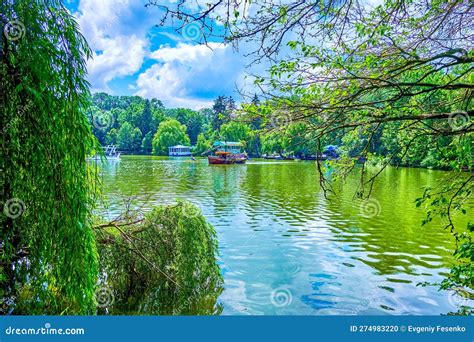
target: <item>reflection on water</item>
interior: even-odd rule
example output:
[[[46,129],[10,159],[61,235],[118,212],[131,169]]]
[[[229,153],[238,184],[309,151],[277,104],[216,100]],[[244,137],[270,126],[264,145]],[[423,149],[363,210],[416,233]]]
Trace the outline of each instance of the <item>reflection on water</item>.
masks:
[[[172,203],[179,199],[186,199],[200,206],[205,216],[216,227],[220,246],[220,261],[226,287],[220,298],[226,314],[437,314],[457,310],[447,293],[438,291],[436,287],[419,287],[416,283],[440,281],[448,270],[454,245],[450,234],[442,229],[438,221],[421,228],[421,221],[425,215],[422,209],[416,208],[413,202],[422,192],[421,187],[432,184],[442,176],[442,172],[418,169],[389,169],[382,174],[373,192],[375,207],[365,211],[364,204],[353,198],[358,179],[350,180],[338,197],[330,201],[325,198],[319,186],[316,167],[313,162],[270,162],[254,160],[245,165],[224,165],[208,166],[206,160],[175,159],[125,156],[118,162],[103,165],[103,179],[107,206],[103,213],[113,219],[124,206],[124,198],[133,197],[133,204],[147,209],[158,203]]]

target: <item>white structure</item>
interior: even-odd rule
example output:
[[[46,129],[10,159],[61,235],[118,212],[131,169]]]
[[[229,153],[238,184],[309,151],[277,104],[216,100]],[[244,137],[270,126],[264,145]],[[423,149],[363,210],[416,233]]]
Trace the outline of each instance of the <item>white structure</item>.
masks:
[[[177,146],[172,146],[168,148],[169,150],[169,156],[191,156],[191,150],[190,152],[191,147],[190,146],[176,145]]]

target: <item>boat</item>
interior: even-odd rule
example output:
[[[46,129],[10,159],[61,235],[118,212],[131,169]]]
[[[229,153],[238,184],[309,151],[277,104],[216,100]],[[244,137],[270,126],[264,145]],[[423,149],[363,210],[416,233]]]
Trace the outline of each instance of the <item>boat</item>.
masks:
[[[213,144],[213,148],[210,152],[214,152],[214,155],[208,155],[209,164],[244,164],[248,160],[248,156],[245,152],[241,153],[241,148],[243,144],[239,142],[234,142],[218,141]]]
[[[243,154],[239,154],[231,156],[235,163],[238,164],[243,164],[249,159],[247,155],[244,152]]]
[[[312,155],[303,155],[301,159],[301,160],[318,161],[324,161],[328,159],[327,155],[323,154],[314,155],[314,154]]]
[[[217,153],[216,151],[214,156],[208,156],[208,160],[209,164],[234,164],[235,162],[236,161],[232,158],[231,157],[231,153],[229,152],[218,151]]]
[[[120,152],[118,152],[115,145],[108,145],[106,146],[102,146],[103,150],[103,154],[97,154],[93,156],[87,158],[87,160],[94,161],[100,160],[104,160],[104,159],[108,161],[120,160]]]
[[[263,155],[263,158],[266,159],[282,160],[284,158],[281,155],[277,154],[274,154],[270,155]]]

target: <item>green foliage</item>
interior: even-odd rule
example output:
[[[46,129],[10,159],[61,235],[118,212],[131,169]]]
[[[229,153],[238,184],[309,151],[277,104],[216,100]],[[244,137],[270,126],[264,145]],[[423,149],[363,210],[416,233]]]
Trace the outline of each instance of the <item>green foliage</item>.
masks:
[[[221,140],[227,141],[244,142],[248,141],[250,137],[250,127],[242,123],[233,121],[222,125],[220,128],[220,134]]]
[[[186,131],[190,139],[191,144],[196,144],[198,135],[204,130],[204,126],[207,122],[207,118],[199,112],[190,109],[180,108],[178,109],[170,109],[166,111],[167,116],[175,119],[181,123],[181,124],[186,126]]]
[[[197,142],[194,150],[193,153],[198,155],[203,153],[204,152],[209,151],[212,147],[212,141],[208,139],[206,139],[205,135],[202,133],[198,135]]]
[[[141,147],[142,139],[142,134],[138,128],[133,128],[129,122],[125,122],[121,127],[117,135],[117,142],[119,150],[133,151],[137,151]]]
[[[117,129],[113,128],[107,134],[105,139],[105,143],[106,145],[113,144],[117,144],[118,142],[118,133]]]
[[[281,136],[279,132],[271,132],[271,133],[264,135],[261,140],[262,146],[262,152],[267,154],[274,153],[282,154],[283,152],[283,146]]]
[[[3,31],[4,21],[20,20],[25,28],[24,36],[18,40],[6,39],[4,32],[1,36],[0,71],[0,112],[3,142],[0,149],[1,189],[1,205],[14,198],[24,203],[22,214],[16,217],[0,215],[1,230],[0,234],[1,256],[0,262],[2,298],[1,313],[26,314],[94,314],[96,305],[94,295],[98,271],[98,262],[91,220],[91,210],[95,202],[93,187],[95,176],[86,163],[86,157],[98,147],[85,114],[88,107],[90,96],[86,79],[86,58],[91,57],[91,52],[86,42],[78,30],[77,23],[59,1],[32,1],[20,0],[0,2],[0,16]]]
[[[231,121],[231,117],[236,109],[236,105],[234,99],[230,96],[231,97],[222,96],[218,96],[215,100],[212,108],[213,114],[211,125],[214,130],[219,130],[222,124],[227,123]]]
[[[117,135],[124,124],[128,123],[131,127],[140,129],[140,144],[137,145],[138,138],[134,139],[137,131],[131,132],[132,140],[122,141],[128,152],[137,152],[140,148],[143,139],[150,131],[152,136],[154,135],[160,122],[164,119],[164,109],[162,103],[156,99],[144,99],[138,96],[114,96],[103,93],[97,93],[92,96],[93,105],[88,112],[89,121],[91,122],[94,134],[102,145],[111,144],[118,144]],[[103,126],[96,127],[94,120],[104,116],[107,120]],[[126,138],[130,138],[129,127],[123,132],[127,134]]]
[[[114,294],[114,304],[107,308],[113,313],[157,314],[170,315],[207,315],[221,313],[221,307],[216,302],[221,291],[223,283],[216,257],[218,251],[216,235],[213,227],[206,220],[198,208],[189,202],[179,202],[175,205],[157,207],[145,216],[144,222],[121,229],[110,228],[98,232],[98,239],[106,242],[100,252],[102,269],[107,275],[106,285],[112,289]]]
[[[169,119],[164,121],[159,125],[158,130],[155,135],[152,142],[153,148],[153,154],[158,155],[168,155],[168,147],[180,144],[185,145],[190,145],[190,140],[186,132],[186,126],[180,124],[177,120],[173,119]]]
[[[469,214],[466,208],[468,208],[472,199],[474,188],[471,182],[474,178],[474,176],[459,171],[459,177],[456,177],[452,174],[445,178],[436,190],[430,188],[426,188],[422,196],[416,200],[416,207],[424,206],[427,212],[427,216],[423,223],[424,224],[432,221],[434,217],[441,217],[446,223],[445,229],[449,229],[453,234],[456,240],[456,249],[454,253],[457,263],[453,265],[447,277],[440,283],[441,289],[466,288],[474,289],[474,244],[472,240],[472,234],[474,231],[474,223],[468,222],[466,229],[456,229],[455,224],[456,216]]]
[[[142,143],[141,147],[144,152],[149,153],[152,151],[152,146],[153,136],[151,131],[149,131],[145,136],[142,141]]]

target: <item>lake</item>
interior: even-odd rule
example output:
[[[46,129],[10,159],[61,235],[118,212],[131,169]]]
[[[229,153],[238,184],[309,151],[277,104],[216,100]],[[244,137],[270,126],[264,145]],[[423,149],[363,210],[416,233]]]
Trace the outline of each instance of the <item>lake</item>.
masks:
[[[206,159],[197,160],[143,156],[123,156],[120,161],[104,163],[102,172],[106,209],[102,209],[103,215],[113,219],[123,210],[126,198],[131,198],[133,205],[148,210],[158,203],[172,203],[179,199],[185,199],[198,205],[207,219],[216,229],[219,242],[219,261],[226,286],[219,299],[223,306],[223,314],[268,315],[316,315],[349,314],[368,315],[391,314],[433,315],[456,311],[461,300],[451,292],[439,291],[436,286],[416,286],[421,282],[439,282],[448,271],[454,247],[453,237],[437,221],[422,227],[421,222],[426,215],[423,208],[415,208],[414,200],[422,195],[422,186],[433,185],[444,176],[444,172],[422,169],[390,168],[382,173],[373,191],[371,200],[364,202],[354,199],[358,177],[354,176],[344,187],[337,198],[326,200],[320,186],[315,162],[251,160],[246,165],[219,165],[209,166]]]

